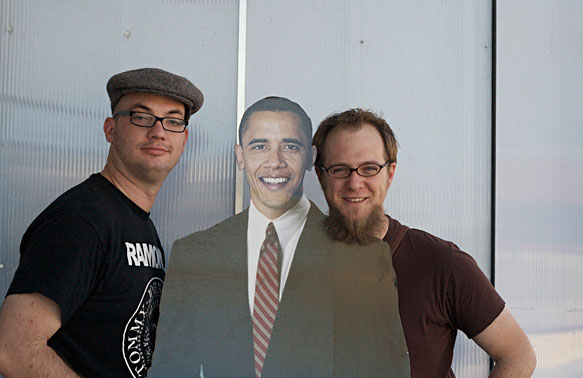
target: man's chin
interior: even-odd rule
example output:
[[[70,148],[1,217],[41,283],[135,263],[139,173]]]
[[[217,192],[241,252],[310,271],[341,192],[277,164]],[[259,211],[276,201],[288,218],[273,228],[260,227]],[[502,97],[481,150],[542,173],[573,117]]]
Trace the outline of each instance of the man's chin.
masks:
[[[293,197],[288,194],[281,194],[279,195],[275,195],[268,197],[266,196],[263,201],[266,206],[273,209],[286,210],[292,207],[296,203],[298,199]]]
[[[372,211],[357,211],[359,212],[353,211],[339,210],[338,212],[339,216],[342,216],[348,222],[360,222],[367,218],[371,215]]]
[[[285,194],[278,195],[271,195],[257,196],[257,198],[251,198],[256,208],[265,215],[269,217],[273,216],[277,217],[281,215],[291,208],[298,202],[300,198],[293,195]]]

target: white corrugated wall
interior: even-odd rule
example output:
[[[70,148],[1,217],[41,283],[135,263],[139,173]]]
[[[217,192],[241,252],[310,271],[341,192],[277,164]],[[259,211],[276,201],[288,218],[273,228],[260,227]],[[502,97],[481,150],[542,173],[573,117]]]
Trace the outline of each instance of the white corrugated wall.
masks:
[[[507,301],[512,312],[528,334],[537,355],[537,369],[534,376],[538,378],[583,378],[583,4],[579,1],[522,1],[498,2],[498,32],[496,142],[496,287]]]
[[[403,222],[453,241],[475,258],[486,274],[490,274],[491,218],[492,2],[436,1],[342,1],[322,0],[313,2],[222,0],[66,1],[0,0],[0,294],[5,294],[17,264],[19,241],[30,221],[59,194],[102,168],[108,148],[102,133],[103,120],[110,112],[104,84],[112,74],[128,69],[149,66],[161,67],[189,78],[205,93],[205,105],[192,119],[187,151],[164,185],[152,213],[166,251],[177,237],[205,228],[235,213],[235,169],[232,148],[236,140],[237,102],[249,105],[268,94],[284,96],[301,103],[316,124],[330,113],[357,106],[382,112],[397,134],[401,148],[396,176],[385,204],[387,211]],[[497,144],[496,279],[511,310],[524,322],[542,359],[541,376],[563,376],[561,368],[582,371],[581,342],[565,363],[551,363],[545,336],[577,335],[581,330],[581,272],[576,264],[581,258],[581,194],[582,173],[581,94],[581,8],[578,2],[515,2],[498,8],[500,53],[497,68]],[[540,179],[552,172],[546,192],[566,198],[564,202],[549,200],[540,208],[536,190],[525,208],[514,209],[511,193],[526,186],[505,176],[505,161],[518,155],[518,163],[534,164],[549,161],[546,148],[551,150],[568,177],[547,169]],[[552,214],[553,225],[568,225],[554,240],[554,247],[537,252],[539,261],[519,252],[506,253],[509,239],[505,225],[523,225],[522,215]],[[488,358],[460,333],[453,368],[459,377],[487,377]],[[537,282],[540,272],[551,260],[553,269],[543,292],[514,283],[519,271],[527,282]],[[538,139],[524,138],[525,126],[520,117],[538,112],[545,121],[535,134]],[[524,40],[534,45],[544,43],[563,54],[546,54],[548,66],[540,66],[536,49],[522,50]],[[307,195],[325,210],[326,206],[313,172],[305,182]],[[530,86],[537,75],[548,78],[542,88],[552,88],[552,106]],[[513,107],[525,85],[536,107]],[[545,330],[540,331],[533,320],[542,313],[549,315]],[[534,6],[539,12],[535,23],[520,11]],[[546,25],[547,40],[530,30],[539,24]],[[529,241],[512,233],[522,252]],[[564,288],[563,299],[550,301],[551,294]],[[521,77],[516,71],[530,67],[532,76]],[[238,59],[238,46],[244,46],[244,67]],[[555,16],[553,23],[544,23],[547,12]],[[245,36],[239,34],[239,20],[244,21]],[[563,314],[560,322],[549,317],[555,312]],[[246,5],[247,13],[239,15],[239,6]],[[571,328],[559,332],[564,320]],[[245,90],[236,95],[244,78]],[[527,146],[543,146],[534,153]],[[558,247],[564,239],[568,248]]]

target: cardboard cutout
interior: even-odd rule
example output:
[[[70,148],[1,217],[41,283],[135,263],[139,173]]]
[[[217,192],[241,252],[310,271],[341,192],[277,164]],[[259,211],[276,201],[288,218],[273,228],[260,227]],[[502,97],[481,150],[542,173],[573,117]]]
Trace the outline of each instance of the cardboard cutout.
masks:
[[[261,376],[265,378],[278,377],[409,377],[409,361],[399,314],[395,274],[388,245],[380,241],[366,246],[349,245],[329,240],[322,226],[325,216],[311,202],[307,219],[297,244],[278,309]],[[162,295],[155,353],[148,377],[256,377],[253,346],[253,321],[249,303],[247,261],[247,239],[249,223],[249,209],[204,231],[196,232],[174,243]],[[296,204],[302,194],[303,174],[312,166],[311,129],[302,132],[303,166],[299,169],[293,150],[298,138],[273,135],[273,129],[291,131],[276,121],[287,122],[291,117],[271,117],[275,112],[293,113],[299,130],[304,117],[293,109],[298,105],[286,99],[272,97],[261,100],[248,109],[241,122],[240,145],[236,149],[239,168],[245,169],[253,205],[268,218],[281,215]],[[260,161],[250,155],[265,149],[278,156]]]

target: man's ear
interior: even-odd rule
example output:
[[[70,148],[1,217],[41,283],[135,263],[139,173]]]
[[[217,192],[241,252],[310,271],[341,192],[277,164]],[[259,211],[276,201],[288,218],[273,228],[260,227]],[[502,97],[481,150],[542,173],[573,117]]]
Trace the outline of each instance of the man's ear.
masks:
[[[113,132],[115,127],[115,122],[114,118],[110,117],[109,117],[105,119],[103,128],[106,139],[107,142],[112,143],[114,138],[113,136]]]
[[[307,169],[309,172],[312,168],[314,166],[317,155],[317,147],[312,145],[312,151],[311,158],[308,154],[308,159],[310,159],[308,163],[308,167]]]
[[[320,183],[321,185],[322,183],[322,178],[323,172],[321,168],[316,166],[315,169],[316,174]]]
[[[187,141],[188,140],[189,132],[188,128],[187,127],[184,132],[185,136],[184,134],[184,141],[182,147],[182,153],[184,152]]]
[[[395,174],[397,164],[398,163],[394,162],[387,167],[388,171],[388,178],[389,182],[388,183],[388,188],[391,185]]]
[[[243,151],[242,146],[238,144],[237,143],[234,147],[234,151],[236,156],[237,165],[239,169],[239,170],[243,170],[245,166],[244,164]]]

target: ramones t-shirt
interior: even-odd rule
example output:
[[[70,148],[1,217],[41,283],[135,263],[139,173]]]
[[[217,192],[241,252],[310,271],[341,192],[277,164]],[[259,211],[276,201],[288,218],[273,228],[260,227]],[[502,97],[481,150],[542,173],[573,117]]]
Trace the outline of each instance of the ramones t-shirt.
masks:
[[[64,193],[37,217],[24,234],[20,249],[20,263],[8,294],[39,293],[53,300],[60,306],[62,326],[47,343],[77,373],[85,377],[145,377],[151,362],[159,313],[159,304],[165,272],[164,253],[156,230],[147,212],[142,210],[100,174],[94,174],[84,182]]]

